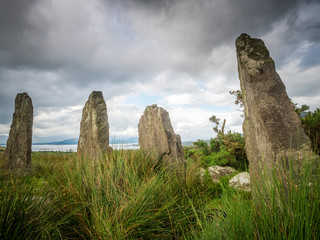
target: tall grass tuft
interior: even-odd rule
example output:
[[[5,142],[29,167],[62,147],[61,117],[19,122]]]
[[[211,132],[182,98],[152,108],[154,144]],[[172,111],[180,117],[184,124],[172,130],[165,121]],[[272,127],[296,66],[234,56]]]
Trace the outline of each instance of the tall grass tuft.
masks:
[[[260,187],[260,194],[262,200],[265,195],[270,196],[266,201],[254,202],[253,210],[255,229],[255,237],[258,239],[320,239],[320,178],[319,159],[314,155],[313,157],[305,158],[299,169],[289,161],[288,170],[284,172],[280,167],[274,167],[272,172],[273,182],[269,185],[266,180]]]
[[[52,222],[55,212],[51,201],[45,197],[48,194],[37,184],[33,178],[22,178],[22,179],[10,176],[2,176],[0,183],[0,239],[58,239],[60,235],[56,223]]]
[[[285,177],[279,167],[275,166],[272,172],[273,174],[272,181],[267,175],[260,185],[255,187],[258,191],[256,199],[260,199],[260,201],[250,201],[250,195],[243,192],[235,191],[224,185],[222,198],[214,201],[211,208],[217,210],[211,219],[205,221],[205,227],[203,232],[195,237],[197,239],[281,239],[289,240],[302,239],[320,239],[320,170],[316,159],[306,159],[300,167],[298,174],[296,168],[289,164]]]
[[[73,158],[63,164],[58,175],[52,178],[52,194],[59,197],[59,214],[69,222],[59,227],[65,238],[91,239],[179,239],[193,231],[200,231],[202,226],[201,219],[202,209],[211,195],[201,183],[194,166],[188,169],[185,176],[178,174],[162,166],[161,161],[152,158],[138,151],[116,151],[96,162],[89,159]]]

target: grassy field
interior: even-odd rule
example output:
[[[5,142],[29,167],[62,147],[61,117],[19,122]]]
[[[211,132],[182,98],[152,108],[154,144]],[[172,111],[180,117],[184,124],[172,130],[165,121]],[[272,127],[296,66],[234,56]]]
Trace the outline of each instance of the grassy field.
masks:
[[[200,179],[198,162],[188,162],[186,173],[182,174],[165,168],[160,161],[144,154],[138,150],[117,151],[95,162],[85,159],[80,159],[73,153],[32,153],[33,174],[29,177],[17,178],[2,172],[0,178],[0,239],[320,239],[320,186],[319,168],[316,172],[313,165],[301,169],[301,181],[299,185],[293,184],[286,188],[285,194],[281,181],[274,179],[274,188],[270,189],[269,186],[260,186],[262,194],[270,196],[270,201],[262,201],[259,205],[253,204],[250,194],[230,189],[227,184],[228,179],[224,179],[221,183],[215,184],[209,179]]]

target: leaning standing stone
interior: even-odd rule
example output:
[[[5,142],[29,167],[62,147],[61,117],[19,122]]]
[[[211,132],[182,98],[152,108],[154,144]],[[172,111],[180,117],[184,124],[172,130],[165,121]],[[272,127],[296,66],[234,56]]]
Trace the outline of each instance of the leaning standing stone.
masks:
[[[14,171],[19,174],[27,174],[31,169],[31,163],[32,141],[33,115],[33,109],[32,100],[26,92],[17,94],[15,101],[15,109],[7,143],[5,152],[3,154],[3,158],[5,162],[5,168]]]
[[[141,117],[138,125],[139,137],[139,141],[140,149],[155,155],[155,157],[161,157],[166,165],[172,167],[180,168],[184,170],[185,167],[184,154],[180,136],[174,133],[173,127],[172,127],[168,112],[155,104],[150,106],[146,107],[144,113]]]
[[[109,146],[109,128],[107,112],[107,108],[101,91],[93,91],[90,95],[88,100],[85,105],[83,109],[80,130],[80,135],[78,143],[77,153],[81,156],[87,158],[95,160],[101,157],[106,153],[112,150]]]
[[[292,105],[286,92],[285,86],[275,70],[275,63],[269,55],[269,52],[262,40],[258,39],[252,38],[246,34],[243,34],[236,39],[236,46],[238,65],[238,69],[245,112],[245,119],[243,125],[243,130],[245,138],[246,150],[249,162],[249,168],[252,182],[261,181],[261,175],[266,180],[272,176],[271,171],[274,166],[279,166],[285,173],[288,168],[289,164],[297,169],[302,160],[306,157],[304,150],[310,150],[310,141],[303,129],[301,122]],[[253,183],[252,188],[258,185]]]

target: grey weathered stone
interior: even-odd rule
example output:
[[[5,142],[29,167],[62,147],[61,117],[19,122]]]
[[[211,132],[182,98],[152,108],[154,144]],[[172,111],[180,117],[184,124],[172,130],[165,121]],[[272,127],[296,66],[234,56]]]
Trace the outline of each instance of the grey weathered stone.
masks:
[[[94,160],[100,158],[104,154],[112,150],[109,146],[109,128],[106,104],[104,100],[102,92],[98,91],[93,91],[90,95],[88,100],[85,105],[82,112],[82,118],[80,128],[80,136],[79,138],[77,152],[80,156]]]
[[[208,171],[214,183],[219,183],[220,178],[224,176],[229,175],[235,172],[236,170],[233,168],[228,166],[222,167],[223,166],[219,166],[215,165],[217,166],[208,167]],[[200,176],[203,177],[205,172],[205,170],[201,168],[200,171]]]
[[[236,40],[236,47],[238,64],[238,68],[245,113],[245,119],[243,125],[247,155],[249,162],[249,169],[252,182],[261,180],[261,176],[264,176],[264,180],[272,176],[271,170],[277,163],[285,172],[290,160],[292,166],[298,168],[301,161],[306,156],[303,156],[304,150],[309,153],[310,145],[310,141],[303,129],[301,122],[292,105],[286,92],[285,86],[275,70],[275,64],[271,57],[263,41],[259,39],[252,38],[246,34],[242,34]]]
[[[234,188],[240,190],[244,191],[249,192],[251,191],[250,184],[250,174],[247,172],[243,172],[236,175],[232,178],[229,181],[229,186]]]
[[[154,104],[145,108],[144,114],[141,117],[138,125],[139,137],[139,141],[140,149],[149,152],[157,157],[161,157],[166,165],[176,167],[185,168],[184,153],[182,145],[180,136],[174,133],[173,127],[172,127],[168,112],[162,108]]]
[[[15,101],[15,109],[7,143],[6,149],[2,157],[5,163],[5,168],[12,170],[19,174],[28,174],[31,169],[32,138],[33,118],[33,109],[32,100],[26,92],[17,94]]]

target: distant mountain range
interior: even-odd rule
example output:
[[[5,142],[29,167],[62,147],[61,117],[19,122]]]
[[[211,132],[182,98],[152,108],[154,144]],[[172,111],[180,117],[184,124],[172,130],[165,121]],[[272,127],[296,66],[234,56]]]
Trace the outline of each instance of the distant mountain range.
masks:
[[[33,145],[74,145],[78,144],[78,140],[77,138],[73,138],[62,140],[58,137],[41,137],[33,136]],[[109,140],[110,144],[121,144],[138,143],[138,137],[132,137],[128,138],[122,137],[113,137],[115,136],[109,138],[111,139]],[[8,137],[4,135],[0,135],[0,145],[6,145]]]
[[[74,145],[78,144],[78,139],[76,138],[70,138],[72,139],[61,140],[63,141],[49,142],[37,143],[33,143],[33,145]]]
[[[41,137],[33,136],[33,145],[76,145],[78,144],[78,140],[77,138],[73,138],[62,140],[59,139],[59,137]],[[123,137],[113,137],[115,136],[109,138],[111,139],[109,140],[110,144],[138,144],[138,137],[131,137],[127,138]],[[0,145],[6,145],[8,137],[4,135],[0,135]],[[193,141],[182,142],[183,147],[184,146],[192,146]]]

